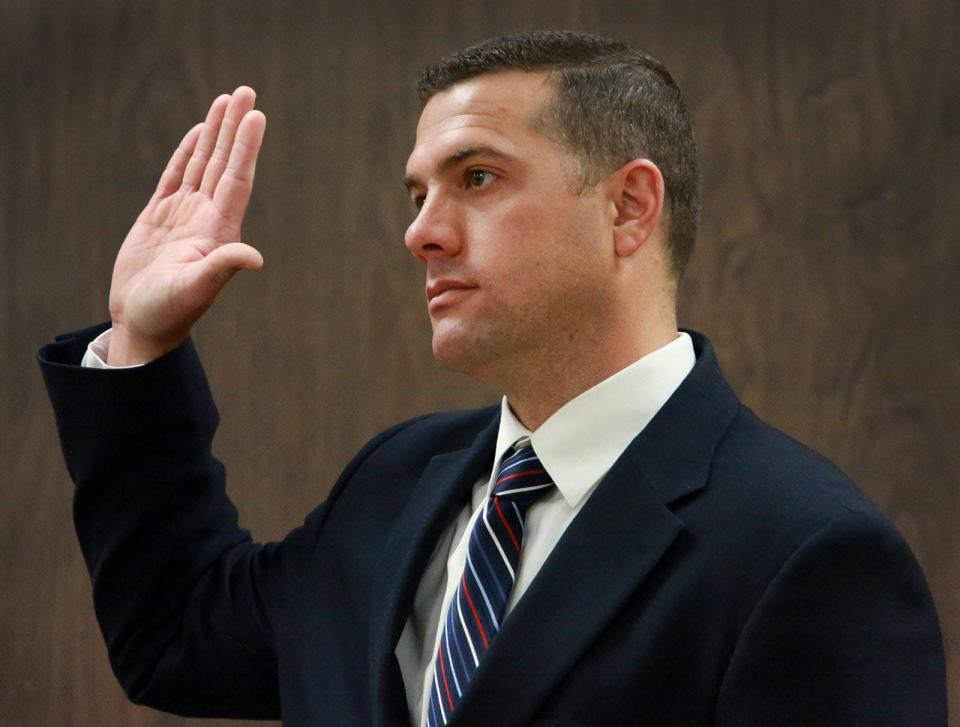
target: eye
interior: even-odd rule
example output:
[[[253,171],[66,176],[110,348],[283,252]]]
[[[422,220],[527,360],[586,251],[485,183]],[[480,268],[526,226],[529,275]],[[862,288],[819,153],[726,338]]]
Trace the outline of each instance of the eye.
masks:
[[[467,174],[467,187],[475,189],[485,187],[496,178],[496,175],[492,172],[482,169],[470,169]]]
[[[413,196],[412,201],[416,209],[419,210],[421,209],[425,201],[425,195],[418,195],[414,197]]]

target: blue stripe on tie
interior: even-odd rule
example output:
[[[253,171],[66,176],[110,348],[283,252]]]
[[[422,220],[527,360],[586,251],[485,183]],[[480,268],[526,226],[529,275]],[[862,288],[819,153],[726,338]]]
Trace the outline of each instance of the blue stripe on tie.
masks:
[[[465,675],[469,674],[472,667],[472,663],[468,658],[463,649],[462,645],[459,641],[455,641],[453,645],[453,650],[457,655],[461,667],[460,674]],[[454,626],[452,620],[448,620],[451,630]],[[454,609],[450,609],[451,615],[452,615]],[[464,683],[464,689],[466,686],[466,679]]]
[[[519,508],[517,506],[516,502],[511,502],[512,508],[516,516],[519,527],[521,533],[525,532],[525,528],[524,519],[520,512]]]
[[[437,712],[438,708],[435,702],[432,699],[429,706],[429,723],[430,727],[435,727],[439,724],[439,720]]]
[[[458,696],[462,696],[462,692],[457,675],[455,666],[450,652],[449,643],[449,639],[443,638],[440,640],[445,643],[446,652],[451,675],[452,675]]]
[[[500,582],[499,578],[501,571],[495,569],[484,549],[478,546],[475,550],[479,553],[484,564],[491,577],[491,578],[485,582],[495,584],[496,588],[496,592],[495,597],[505,602],[508,598],[509,588]],[[471,541],[475,538],[480,539],[476,529],[471,535]],[[468,556],[471,551],[468,547]]]
[[[482,536],[478,536],[478,542],[488,538],[494,547],[490,550],[491,560],[497,568],[501,567],[500,563],[502,562],[502,567],[506,569],[511,585],[515,580],[515,567],[511,560],[507,554],[508,550],[504,547],[505,533],[498,533],[491,522],[490,511],[492,508],[488,502],[482,518],[486,530]],[[500,559],[499,563],[497,560],[498,556]],[[499,523],[496,519],[494,522]]]
[[[499,629],[499,624],[483,584],[480,580],[473,565],[471,557],[468,550],[467,559],[467,563],[474,578],[480,587],[482,596],[490,617],[490,618],[496,629]]]

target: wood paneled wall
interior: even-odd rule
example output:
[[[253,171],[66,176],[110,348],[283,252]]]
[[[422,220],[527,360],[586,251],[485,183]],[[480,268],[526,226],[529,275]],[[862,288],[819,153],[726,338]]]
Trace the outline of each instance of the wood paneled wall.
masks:
[[[706,178],[703,233],[682,294],[681,323],[711,335],[727,373],[744,400],[764,417],[838,462],[891,514],[924,566],[943,620],[956,718],[960,678],[960,425],[960,244],[960,43],[960,10],[953,0],[826,3],[650,0],[643,2],[267,2],[239,0],[227,3],[6,0],[0,7],[0,352],[0,503],[0,723],[14,725],[168,725],[194,723],[129,705],[110,673],[91,607],[90,587],[72,531],[70,487],[33,354],[51,335],[103,319],[113,256],[182,132],[202,116],[212,96],[244,82],[256,87],[269,127],[244,237],[264,251],[265,269],[238,277],[195,332],[224,418],[215,448],[231,472],[231,491],[247,526],[262,539],[278,538],[322,498],[342,466],[366,439],[389,423],[427,410],[477,405],[495,394],[438,368],[431,357],[420,270],[401,245],[411,213],[400,179],[419,110],[411,85],[418,70],[441,54],[499,31],[563,26],[621,37],[665,60],[684,89],[696,123]]]

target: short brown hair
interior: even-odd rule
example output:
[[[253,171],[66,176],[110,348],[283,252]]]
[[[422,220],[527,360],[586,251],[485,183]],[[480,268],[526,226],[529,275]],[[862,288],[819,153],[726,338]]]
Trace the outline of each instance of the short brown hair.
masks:
[[[547,125],[581,160],[581,175],[584,188],[591,187],[633,158],[647,158],[656,163],[664,177],[669,224],[667,239],[673,275],[679,280],[693,250],[700,211],[700,179],[692,125],[678,86],[664,66],[656,59],[617,40],[572,31],[537,31],[497,36],[451,54],[425,70],[417,81],[417,93],[424,104],[435,94],[462,81],[482,75],[511,70],[548,73],[558,82],[556,96],[544,112]]]

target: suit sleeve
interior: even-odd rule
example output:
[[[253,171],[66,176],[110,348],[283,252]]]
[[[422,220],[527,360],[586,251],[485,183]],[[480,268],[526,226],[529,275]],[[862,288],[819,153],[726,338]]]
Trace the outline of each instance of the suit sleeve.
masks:
[[[88,369],[77,366],[88,343],[104,325],[59,338],[40,352],[40,363],[54,410],[67,467],[75,485],[74,518],[81,548],[92,578],[95,609],[114,671],[132,701],[183,715],[253,718],[279,718],[277,646],[284,615],[326,517],[328,504],[322,505],[281,543],[256,544],[238,524],[236,510],[226,495],[224,467],[210,453],[218,418],[200,362],[190,343],[143,367],[119,370]],[[362,450],[341,478],[328,503],[334,499],[356,465],[390,430]]]
[[[774,578],[745,625],[723,683],[717,713],[718,726],[809,725],[896,727],[946,727],[946,681],[942,639],[933,602],[921,571],[906,543],[890,524],[875,514],[850,512],[811,535]]]

